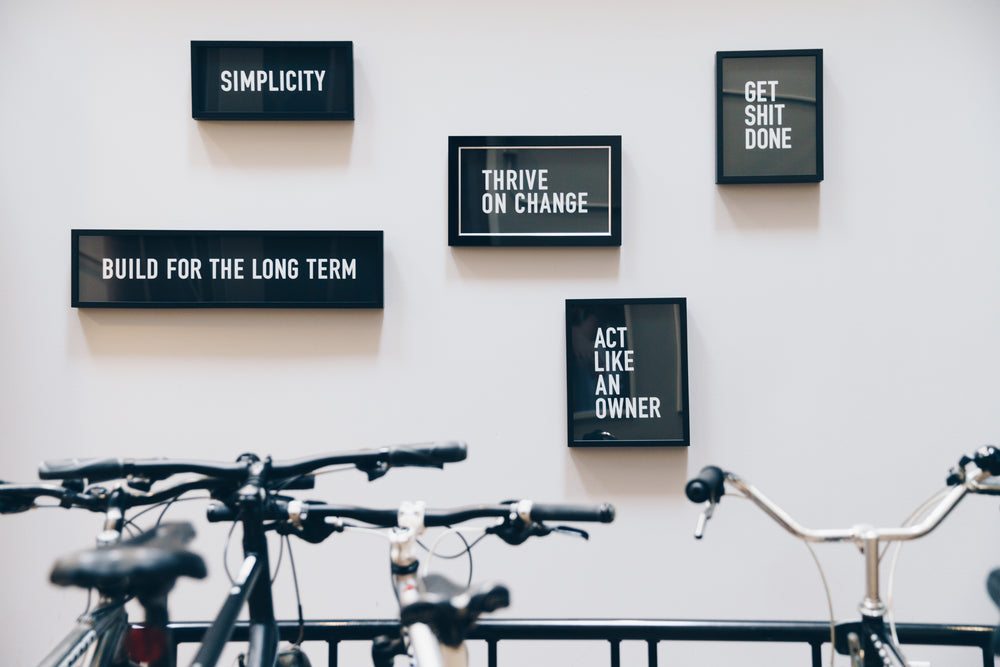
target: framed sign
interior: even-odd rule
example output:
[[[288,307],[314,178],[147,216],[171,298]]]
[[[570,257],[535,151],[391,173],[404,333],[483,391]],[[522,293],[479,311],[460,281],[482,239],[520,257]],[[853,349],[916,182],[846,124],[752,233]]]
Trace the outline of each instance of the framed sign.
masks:
[[[348,41],[321,42],[191,41],[191,83],[192,117],[197,120],[354,120],[353,43]]]
[[[685,446],[690,445],[689,428],[686,318],[686,298],[638,298],[629,299],[566,300],[566,319],[568,443],[570,447]]]
[[[383,308],[383,233],[379,231],[188,231],[72,230],[72,306],[79,308]]]
[[[754,51],[718,52],[716,56],[717,166],[717,184],[818,182],[823,180],[823,120],[822,49],[808,50]]]
[[[449,140],[449,246],[621,246],[621,136],[543,136],[517,137],[451,136]]]

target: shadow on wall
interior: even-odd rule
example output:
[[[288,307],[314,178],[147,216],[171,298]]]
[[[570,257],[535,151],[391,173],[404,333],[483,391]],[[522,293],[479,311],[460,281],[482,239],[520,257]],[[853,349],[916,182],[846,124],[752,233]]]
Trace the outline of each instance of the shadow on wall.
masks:
[[[523,281],[586,279],[612,279],[618,277],[620,269],[620,247],[560,247],[552,248],[480,247],[456,248],[451,249],[451,262],[448,272],[467,280],[502,281],[506,282]]]
[[[355,128],[355,121],[192,121],[193,127],[189,135],[189,154],[192,162],[199,162],[203,154],[207,163],[215,167],[228,165],[245,168],[258,168],[271,170],[290,169],[299,170],[326,167],[349,167]],[[366,108],[371,106],[371,96],[363,68],[359,62],[354,62],[355,116],[358,117],[358,106]]]
[[[628,447],[624,448],[571,449],[567,458],[566,497],[649,497],[682,496],[687,479],[687,463],[688,451],[687,447],[665,448]]]
[[[289,168],[297,170],[325,167],[348,167],[350,160],[355,124],[350,121],[196,121],[190,135],[190,153],[192,162],[199,162],[203,153],[205,162],[213,166],[232,166],[273,170]]]
[[[106,356],[249,358],[255,357],[296,359],[309,358],[375,357],[379,351],[383,321],[383,310],[208,309],[174,310],[81,309],[69,320],[71,329],[78,320],[86,355]],[[80,338],[70,332],[70,346]]]
[[[802,184],[717,185],[719,195],[716,201],[715,224],[717,230],[734,229],[747,232],[784,230],[809,232],[818,230],[820,222],[820,183]]]

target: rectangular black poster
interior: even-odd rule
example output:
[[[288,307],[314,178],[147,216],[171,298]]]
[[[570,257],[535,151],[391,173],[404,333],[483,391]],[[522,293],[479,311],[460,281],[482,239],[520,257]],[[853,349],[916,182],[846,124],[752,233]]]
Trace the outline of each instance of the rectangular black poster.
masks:
[[[822,49],[805,50],[718,52],[716,60],[717,132],[717,184],[818,182],[823,180],[823,126]]]
[[[621,136],[494,137],[474,136],[449,137],[449,246],[579,246],[584,245],[621,246]]]
[[[622,299],[566,300],[568,444],[573,447],[657,446],[686,446],[690,444],[689,427],[686,318],[686,298],[638,298]]]
[[[354,120],[353,43],[348,41],[326,42],[195,41],[191,41],[191,74],[192,118],[199,120]]]
[[[72,306],[80,308],[169,308],[220,307],[239,308],[266,307],[299,308],[383,308],[383,233],[379,231],[190,231],[72,230]]]

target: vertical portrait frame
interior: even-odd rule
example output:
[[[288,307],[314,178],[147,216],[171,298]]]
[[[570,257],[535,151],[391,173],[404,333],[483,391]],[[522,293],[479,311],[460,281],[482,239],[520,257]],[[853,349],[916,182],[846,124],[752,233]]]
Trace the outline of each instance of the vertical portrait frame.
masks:
[[[666,298],[566,299],[567,439],[569,447],[685,447],[690,446],[686,297]]]
[[[816,183],[824,180],[823,135],[823,49],[796,49],[792,50],[722,51],[716,53],[716,184],[789,183]]]

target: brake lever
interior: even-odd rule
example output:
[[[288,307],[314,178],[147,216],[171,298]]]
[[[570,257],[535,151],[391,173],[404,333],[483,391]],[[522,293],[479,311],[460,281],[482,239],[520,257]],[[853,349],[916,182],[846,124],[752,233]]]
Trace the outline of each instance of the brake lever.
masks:
[[[486,534],[494,534],[510,545],[520,545],[533,536],[541,537],[549,534],[553,531],[547,526],[539,522],[526,522],[519,517],[515,516],[512,518],[508,517],[499,524],[486,529]]]
[[[148,493],[151,489],[154,481],[149,477],[129,475],[125,481],[126,486],[129,488],[142,493]]]
[[[287,505],[289,517],[268,525],[265,529],[272,529],[280,535],[292,535],[310,543],[319,544],[335,532],[343,532],[344,526],[343,521],[327,522],[323,516],[312,517],[308,512],[309,501],[301,501],[291,500]]]
[[[696,539],[702,539],[707,522],[712,516],[716,503],[714,500],[710,500],[708,505],[699,516],[696,526],[694,535]]]
[[[335,532],[343,532],[344,524],[330,524],[322,521],[306,520],[297,525],[289,521],[274,522],[265,526],[265,530],[274,530],[277,534],[294,536],[313,544],[319,544]]]
[[[587,531],[571,526],[556,526],[551,529],[551,531],[579,537],[585,540],[589,540],[589,534]]]
[[[369,482],[381,477],[387,474],[390,468],[389,464],[384,461],[375,461],[374,463],[368,464],[355,464],[355,467],[359,470],[367,474]]]

